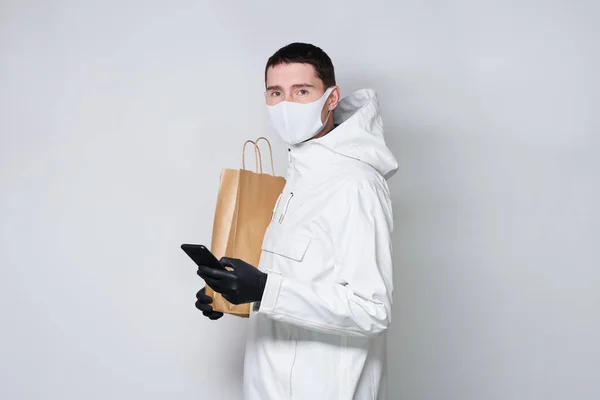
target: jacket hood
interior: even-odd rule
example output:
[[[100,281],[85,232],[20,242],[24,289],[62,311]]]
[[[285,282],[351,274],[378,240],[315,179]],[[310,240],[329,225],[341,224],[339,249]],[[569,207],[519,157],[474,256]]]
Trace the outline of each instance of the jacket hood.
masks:
[[[361,89],[342,99],[334,111],[334,123],[340,125],[328,134],[314,141],[343,156],[355,159],[368,164],[388,180],[398,170],[398,162],[385,142],[382,119],[379,113],[379,107],[376,92],[372,89]]]

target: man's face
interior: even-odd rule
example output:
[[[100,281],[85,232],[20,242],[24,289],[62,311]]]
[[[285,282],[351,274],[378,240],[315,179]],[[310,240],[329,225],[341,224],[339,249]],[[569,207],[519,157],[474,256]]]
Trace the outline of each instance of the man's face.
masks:
[[[271,106],[283,101],[302,103],[308,103],[313,102],[322,97],[326,89],[322,81],[316,76],[316,72],[313,66],[309,64],[293,63],[291,64],[281,64],[268,68],[266,76],[266,103]]]

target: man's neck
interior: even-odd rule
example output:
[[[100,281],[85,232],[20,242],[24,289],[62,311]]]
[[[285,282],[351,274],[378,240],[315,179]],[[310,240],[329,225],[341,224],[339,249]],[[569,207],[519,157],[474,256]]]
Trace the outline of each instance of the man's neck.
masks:
[[[339,125],[335,124],[334,125],[333,119],[330,119],[327,123],[326,125],[321,132],[309,140],[309,141],[315,139],[322,137],[328,134]]]

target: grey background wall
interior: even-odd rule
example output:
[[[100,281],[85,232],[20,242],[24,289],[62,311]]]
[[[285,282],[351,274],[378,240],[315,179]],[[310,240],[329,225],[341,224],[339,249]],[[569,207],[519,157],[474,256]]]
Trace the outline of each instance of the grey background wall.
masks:
[[[264,110],[262,73],[267,57],[290,41],[307,41],[321,46],[333,58],[343,95],[366,86],[378,90],[389,144],[400,160],[400,171],[390,182],[395,208],[395,312],[389,335],[390,399],[418,400],[600,399],[600,265],[599,114],[599,3],[595,1],[482,1],[318,2],[102,1],[0,1],[0,397],[4,399],[192,399],[203,398],[240,399],[245,320],[228,317],[211,324],[194,309],[194,294],[202,286],[192,264],[177,247],[184,241],[209,241],[220,168],[239,168],[240,146],[245,139],[269,134],[276,149],[276,172],[283,174],[286,160],[283,144],[270,132]]]

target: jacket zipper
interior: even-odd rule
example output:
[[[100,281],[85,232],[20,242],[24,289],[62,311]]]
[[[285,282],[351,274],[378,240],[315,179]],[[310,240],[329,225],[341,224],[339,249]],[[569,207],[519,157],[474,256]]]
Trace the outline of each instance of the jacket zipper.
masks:
[[[291,165],[291,174],[289,183],[290,193],[287,200],[285,204],[285,206],[279,218],[278,223],[282,224],[284,220],[288,210],[289,205],[293,197],[294,197],[293,186],[295,175],[295,171],[293,159],[291,155],[291,150],[292,149],[288,148],[288,160]]]
[[[292,199],[294,195],[293,191],[292,193],[291,191],[290,194],[286,203],[283,211],[279,219],[279,221],[280,225],[283,221],[286,215],[290,202]]]
[[[278,206],[283,195],[283,193],[281,193],[278,197],[273,210],[271,220],[272,222],[273,220],[278,208]]]

